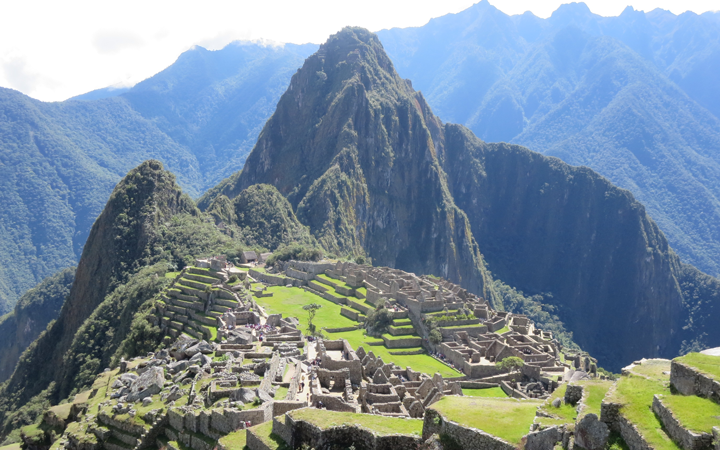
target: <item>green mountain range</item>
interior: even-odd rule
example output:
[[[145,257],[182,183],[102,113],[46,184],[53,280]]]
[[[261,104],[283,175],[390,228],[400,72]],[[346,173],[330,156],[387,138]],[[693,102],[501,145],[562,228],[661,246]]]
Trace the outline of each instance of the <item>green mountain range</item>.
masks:
[[[385,30],[377,33],[400,74],[413,80],[414,87],[423,92],[433,110],[444,120],[464,124],[484,141],[517,143],[544,154],[555,156],[570,164],[587,166],[629,191],[645,206],[683,260],[712,275],[720,274],[720,160],[720,89],[714,75],[720,67],[720,30],[717,13],[675,15],[660,9],[645,13],[628,8],[618,17],[602,17],[591,13],[585,3],[564,4],[546,20],[528,13],[509,17],[484,0],[464,11],[431,20],[427,25],[415,28]]]
[[[234,259],[244,249],[262,246],[272,251],[300,244],[307,248],[319,244],[327,252],[371,259],[373,263],[445,277],[486,298],[495,306],[550,319],[555,330],[570,330],[576,343],[598,358],[600,364],[614,370],[640,357],[665,356],[720,342],[717,320],[720,282],[679,261],[662,233],[631,194],[586,167],[575,167],[516,145],[484,143],[463,126],[441,122],[409,81],[400,78],[376,35],[359,28],[346,28],[323,44],[293,77],[242,169],[207,192],[196,205],[159,161],[148,160],[129,172],[115,188],[105,208],[92,227],[71,288],[58,317],[22,355],[11,377],[0,386],[0,435],[6,436],[22,425],[34,422],[45,408],[91,385],[96,375],[124,358],[144,354],[158,346],[163,332],[152,318],[157,294],[171,281],[165,275],[198,257],[222,254]],[[524,298],[513,286],[535,295]]]
[[[8,263],[0,266],[0,315],[10,312],[20,296],[43,279],[64,268],[76,265],[93,223],[100,213],[115,185],[129,170],[148,158],[157,158],[178,174],[180,182],[191,195],[197,196],[226,176],[241,168],[262,126],[270,115],[291,74],[317,46],[286,45],[282,48],[236,43],[214,53],[198,47],[183,53],[171,67],[129,90],[117,90],[83,96],[60,103],[43,103],[11,90],[0,88],[0,205],[0,258]]]

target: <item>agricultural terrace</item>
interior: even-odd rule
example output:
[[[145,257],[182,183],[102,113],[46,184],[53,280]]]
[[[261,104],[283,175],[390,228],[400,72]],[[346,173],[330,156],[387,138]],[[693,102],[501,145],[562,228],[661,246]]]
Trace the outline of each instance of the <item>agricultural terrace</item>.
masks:
[[[537,407],[543,403],[538,400],[520,400],[509,398],[496,398],[445,396],[430,407],[438,412],[448,420],[477,429],[501,438],[513,444],[520,444],[522,437],[526,435],[535,418]]]

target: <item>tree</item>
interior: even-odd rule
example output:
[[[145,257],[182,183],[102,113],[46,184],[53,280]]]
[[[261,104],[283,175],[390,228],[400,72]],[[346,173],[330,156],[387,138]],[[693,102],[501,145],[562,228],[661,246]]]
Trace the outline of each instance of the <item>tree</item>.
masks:
[[[312,303],[304,306],[303,307],[304,310],[308,311],[308,328],[311,333],[315,332],[315,327],[312,323],[316,313],[322,306],[322,305],[316,303]]]
[[[442,335],[441,333],[438,329],[434,329],[430,331],[429,336],[429,341],[434,344],[436,345],[442,342]]]
[[[524,366],[524,362],[520,357],[510,356],[512,357],[507,357],[502,360],[496,363],[496,367],[499,369],[506,370],[511,373],[520,370],[520,368]]]
[[[382,306],[368,313],[365,319],[365,327],[370,335],[378,335],[387,332],[388,328],[393,322],[393,313],[383,306]]]

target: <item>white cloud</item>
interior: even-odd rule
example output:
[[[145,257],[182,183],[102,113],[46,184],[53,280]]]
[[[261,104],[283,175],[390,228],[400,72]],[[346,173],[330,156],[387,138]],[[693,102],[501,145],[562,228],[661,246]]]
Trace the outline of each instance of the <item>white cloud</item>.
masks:
[[[16,89],[24,93],[33,92],[35,89],[39,78],[38,74],[32,73],[28,71],[26,59],[19,57],[14,57],[2,63],[2,69],[5,79],[9,83],[9,87]]]
[[[93,39],[93,44],[99,53],[113,55],[125,49],[139,47],[145,44],[143,40],[140,36],[130,32],[119,30],[114,31],[100,31],[96,33]]]

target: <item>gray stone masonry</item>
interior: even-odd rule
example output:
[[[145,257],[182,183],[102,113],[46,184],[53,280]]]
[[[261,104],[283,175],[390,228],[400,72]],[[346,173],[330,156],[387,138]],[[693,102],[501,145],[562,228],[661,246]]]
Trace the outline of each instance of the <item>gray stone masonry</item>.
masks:
[[[695,395],[709,399],[720,404],[720,383],[709,376],[704,374],[692,367],[677,361],[672,361],[671,366],[671,374],[670,381],[677,391],[684,395]]]
[[[556,425],[543,430],[529,433],[525,445],[525,450],[553,450],[556,444],[562,440],[563,433]]]
[[[575,431],[575,443],[582,448],[588,450],[601,450],[605,448],[607,443],[610,431],[607,425],[603,422],[599,421],[597,416],[591,413],[586,415],[577,423]]]
[[[461,425],[446,419],[434,409],[428,409],[425,413],[423,425],[423,430],[422,437],[424,441],[429,438],[434,434],[441,435],[445,435],[451,439],[463,449],[502,450],[515,450],[515,446],[497,437],[491,435],[480,430]]]
[[[685,450],[710,450],[713,445],[713,436],[708,433],[700,433],[694,432],[683,427],[681,423],[668,407],[662,401],[663,395],[655,395],[653,399],[652,410],[660,419],[665,429],[672,439],[677,443]]]

